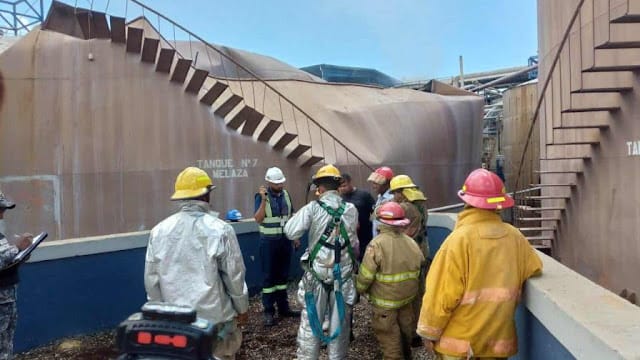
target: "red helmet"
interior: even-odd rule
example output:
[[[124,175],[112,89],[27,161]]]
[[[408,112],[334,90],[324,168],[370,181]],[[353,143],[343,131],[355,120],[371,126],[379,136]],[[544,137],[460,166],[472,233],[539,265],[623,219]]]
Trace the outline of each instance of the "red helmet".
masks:
[[[374,172],[373,171],[366,181],[370,181],[379,184],[383,184],[390,181],[394,176],[393,171],[388,167],[385,166],[377,168]]]
[[[498,209],[509,208],[514,205],[514,199],[507,194],[502,180],[495,174],[485,169],[476,169],[469,174],[461,190],[458,192],[458,196],[466,203],[476,208],[489,209]]]
[[[410,220],[405,217],[405,213],[402,207],[398,203],[391,201],[389,201],[379,206],[376,210],[376,218],[381,222],[388,225],[397,226],[405,226],[409,224]]]

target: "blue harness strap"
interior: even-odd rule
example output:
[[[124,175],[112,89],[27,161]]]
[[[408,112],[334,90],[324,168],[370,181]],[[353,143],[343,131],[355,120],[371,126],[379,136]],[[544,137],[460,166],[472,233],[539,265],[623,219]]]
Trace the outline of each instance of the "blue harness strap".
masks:
[[[340,237],[343,233],[350,256],[352,253],[348,237],[341,221],[341,217],[345,209],[345,205],[343,202],[337,211],[334,211],[320,201],[317,202],[332,216],[333,220],[327,227],[321,239],[313,250],[309,260],[311,264],[320,247],[325,246],[334,249],[334,262],[333,269],[334,285],[333,290],[338,311],[339,319],[339,323],[333,334],[329,336],[325,335],[317,312],[315,300],[313,292],[309,290],[305,290],[305,303],[310,325],[314,336],[320,339],[323,343],[328,344],[339,336],[342,331],[342,324],[345,319],[345,303],[342,291],[342,287],[343,283],[340,264],[342,247],[340,244]],[[334,237],[334,244],[329,244],[326,240],[330,235],[337,223],[341,231]],[[324,285],[324,283],[320,282],[315,275],[313,279]]]

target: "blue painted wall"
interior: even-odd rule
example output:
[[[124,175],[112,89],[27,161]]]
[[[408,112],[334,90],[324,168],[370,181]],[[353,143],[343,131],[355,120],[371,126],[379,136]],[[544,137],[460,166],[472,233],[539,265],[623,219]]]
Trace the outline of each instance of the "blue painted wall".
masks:
[[[113,328],[131,314],[139,310],[146,299],[143,280],[144,262],[146,247],[128,250],[23,264],[20,269],[21,280],[18,290],[18,305],[19,317],[15,340],[15,351],[20,352],[68,336],[90,333],[100,330]],[[258,232],[237,235],[247,269],[246,282],[252,296],[260,292],[262,279]],[[291,277],[293,281],[302,275],[298,260],[307,244],[306,236],[302,241],[302,246],[295,252],[291,262]]]
[[[526,307],[520,305],[516,312],[516,324],[518,336],[518,343],[519,353],[510,359],[525,360],[536,360],[540,359],[551,360],[555,360],[576,359],[544,326]]]
[[[146,300],[143,279],[145,248],[23,264],[20,270],[21,280],[18,293],[19,320],[15,340],[15,351],[21,352],[67,336],[91,333],[101,330],[113,328],[132,313],[136,312]],[[520,307],[516,316],[519,338],[520,355],[514,359],[574,359],[567,351],[526,308]],[[252,295],[259,293],[262,281],[258,232],[238,235],[247,270],[246,281]],[[429,243],[434,255],[450,232],[446,227],[428,227]],[[307,244],[306,236],[291,262],[291,275],[294,280],[302,274],[299,264],[299,258]]]

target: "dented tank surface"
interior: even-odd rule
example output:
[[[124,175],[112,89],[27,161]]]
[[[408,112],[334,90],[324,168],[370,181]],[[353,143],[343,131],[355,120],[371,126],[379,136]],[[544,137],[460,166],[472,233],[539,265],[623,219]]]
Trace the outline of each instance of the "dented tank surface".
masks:
[[[301,114],[283,115],[281,128],[297,135],[290,146],[277,150],[273,148],[278,139],[259,141],[257,137],[268,118],[261,119],[255,134],[247,135],[228,126],[229,118],[223,118],[198,100],[202,97],[184,91],[185,87],[170,81],[170,75],[155,71],[155,66],[140,61],[140,54],[126,54],[124,46],[105,39],[84,40],[56,32],[35,29],[0,55],[0,70],[5,76],[5,101],[0,113],[0,187],[19,205],[7,218],[10,232],[48,230],[51,239],[63,239],[149,229],[178,208],[169,199],[177,174],[186,166],[198,166],[208,172],[216,186],[212,200],[214,209],[222,213],[234,207],[250,218],[254,208],[254,197],[268,167],[277,166],[284,170],[295,209],[302,207],[313,168],[289,156],[299,141],[312,141],[311,153],[322,156],[321,162],[335,162],[343,172],[350,172],[357,187],[369,189],[365,181],[372,167],[388,164],[396,172],[409,174],[429,196],[428,207],[434,207],[457,202],[456,192],[468,172],[480,164],[482,99],[475,96],[445,96],[404,89],[383,89],[353,85],[332,85],[321,82],[280,79],[268,82],[317,121],[318,125],[308,122],[305,129],[291,119]],[[320,134],[319,124],[351,151],[338,147],[328,134]],[[260,56],[251,53],[251,66],[260,66]],[[243,52],[235,51],[233,56],[242,56]]]

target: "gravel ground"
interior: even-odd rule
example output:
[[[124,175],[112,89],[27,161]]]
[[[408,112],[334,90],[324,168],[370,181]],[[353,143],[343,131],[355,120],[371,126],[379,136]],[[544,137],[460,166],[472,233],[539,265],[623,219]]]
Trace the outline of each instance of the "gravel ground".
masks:
[[[237,355],[237,360],[286,359],[295,359],[296,339],[299,319],[286,318],[279,321],[276,327],[266,328],[262,326],[262,308],[259,296],[251,299],[249,322],[243,330],[244,339],[242,347]],[[117,353],[114,348],[114,331],[107,331],[92,335],[69,338],[23,353],[16,355],[16,360],[49,360],[53,359],[76,360],[88,360],[115,359]],[[355,339],[351,344],[348,355],[348,359],[372,360],[382,359],[377,343],[370,329],[371,306],[363,299],[355,306],[354,333]],[[421,348],[413,348],[413,360],[428,360],[433,359]],[[327,360],[326,349],[322,349],[320,360]],[[294,308],[296,303],[291,292],[290,301]]]

